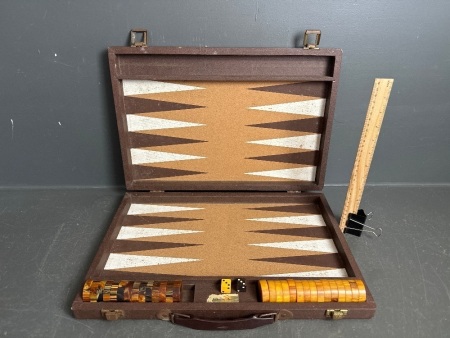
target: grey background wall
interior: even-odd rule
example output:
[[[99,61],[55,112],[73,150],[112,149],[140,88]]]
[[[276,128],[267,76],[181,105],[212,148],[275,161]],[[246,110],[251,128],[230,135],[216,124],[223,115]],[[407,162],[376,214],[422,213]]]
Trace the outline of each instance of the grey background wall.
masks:
[[[450,184],[450,49],[450,2],[445,0],[429,2],[405,0],[353,1],[227,1],[207,0],[185,1],[128,1],[110,0],[88,1],[68,1],[45,0],[37,2],[2,0],[0,8],[0,187],[40,186],[107,186],[123,184],[122,170],[106,56],[107,46],[127,44],[129,30],[135,26],[149,29],[151,44],[165,46],[240,46],[293,47],[307,28],[320,28],[323,34],[321,47],[338,47],[344,50],[343,65],[326,184],[346,184],[349,178],[374,78],[379,77],[394,77],[395,83],[369,179],[370,184]]]

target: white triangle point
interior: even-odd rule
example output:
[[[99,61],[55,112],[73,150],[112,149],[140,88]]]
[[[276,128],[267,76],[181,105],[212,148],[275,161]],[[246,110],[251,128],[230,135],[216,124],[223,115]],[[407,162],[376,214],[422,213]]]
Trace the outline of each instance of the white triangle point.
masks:
[[[148,80],[134,80],[124,79],[122,81],[123,87],[123,91],[125,96],[145,94],[152,94],[161,93],[174,92],[205,89],[204,88],[179,84]]]
[[[127,124],[129,132],[136,132],[148,130],[158,130],[179,128],[196,127],[200,126],[204,126],[204,124],[193,123],[189,122],[156,118],[152,117],[129,114],[127,116]]]
[[[320,150],[320,144],[321,134],[313,134],[311,135],[297,136],[284,138],[280,138],[260,140],[250,141],[247,143],[256,144],[283,147],[297,149]]]
[[[314,277],[312,278],[321,277],[348,277],[348,272],[344,269],[343,268],[339,269],[322,270],[316,271],[299,272],[285,273],[279,274],[265,275],[261,276],[264,277],[290,277],[295,278],[295,277],[299,278],[304,277]]]
[[[201,159],[205,157],[189,155],[172,153],[156,151],[142,149],[130,148],[131,156],[131,161],[134,165],[138,164],[153,163],[157,163],[175,161],[190,160]]]
[[[168,236],[179,235],[183,235],[197,233],[204,231],[183,230],[171,229],[149,228],[145,228],[129,226],[122,226],[117,237],[117,240],[122,240],[139,238],[154,237]]]
[[[310,166],[306,167],[288,169],[274,170],[269,171],[251,172],[245,174],[252,175],[279,178],[295,180],[308,181],[314,181],[316,174],[316,166]]]
[[[187,211],[202,210],[203,208],[186,207],[176,206],[159,205],[151,204],[144,204],[135,203],[131,204],[127,214],[130,215],[139,215],[163,213],[172,212]]]
[[[199,261],[198,259],[167,257],[152,256],[132,255],[112,253],[111,252],[104,268],[106,270],[111,270],[127,268],[132,268],[139,267],[160,265],[192,262]]]
[[[320,98],[322,99],[317,99],[287,103],[276,104],[272,105],[259,106],[255,107],[250,107],[250,109],[274,112],[305,115],[320,117],[324,116],[324,112],[326,104],[326,99]]]
[[[329,239],[322,239],[320,240],[293,241],[289,242],[279,242],[267,243],[249,244],[256,246],[277,248],[284,249],[299,250],[320,252],[333,253],[337,253],[336,245],[335,247],[333,240]]]
[[[252,221],[267,222],[276,223],[293,224],[298,225],[321,226],[326,226],[324,219],[321,215],[310,215],[306,216],[288,216],[278,217],[262,218],[258,218],[246,219]]]

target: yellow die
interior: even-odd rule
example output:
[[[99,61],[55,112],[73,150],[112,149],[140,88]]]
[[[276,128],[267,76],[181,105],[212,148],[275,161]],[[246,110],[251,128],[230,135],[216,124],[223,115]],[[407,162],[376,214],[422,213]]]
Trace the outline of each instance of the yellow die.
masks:
[[[222,279],[221,282],[221,293],[226,294],[232,293],[231,292],[231,279]]]

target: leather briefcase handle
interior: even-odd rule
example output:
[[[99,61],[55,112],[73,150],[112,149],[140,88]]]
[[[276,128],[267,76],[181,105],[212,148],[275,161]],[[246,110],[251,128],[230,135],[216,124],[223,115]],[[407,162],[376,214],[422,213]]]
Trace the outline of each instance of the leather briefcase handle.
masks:
[[[198,318],[190,315],[171,313],[170,316],[170,321],[175,324],[194,329],[201,330],[234,330],[251,329],[274,323],[277,319],[277,313],[258,314],[243,318],[221,320],[215,319]]]

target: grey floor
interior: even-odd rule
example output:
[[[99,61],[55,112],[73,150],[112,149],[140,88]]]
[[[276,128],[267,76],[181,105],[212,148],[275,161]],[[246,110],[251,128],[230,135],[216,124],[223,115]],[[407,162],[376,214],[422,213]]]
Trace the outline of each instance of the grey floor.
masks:
[[[200,332],[178,327],[166,322],[154,321],[126,321],[108,322],[100,320],[76,320],[71,315],[70,304],[81,285],[88,266],[121,198],[124,191],[109,189],[0,190],[0,336],[11,337],[114,337],[163,337],[167,336],[200,337],[282,337],[450,337],[450,226],[450,187],[367,187],[361,207],[374,213],[371,225],[383,227],[383,236],[379,238],[367,235],[360,238],[346,236],[378,305],[376,316],[370,320],[349,320],[343,321],[303,320],[278,322],[274,325],[249,331],[231,332]],[[346,189],[342,187],[326,187],[325,192],[335,214],[339,215],[342,208]]]

